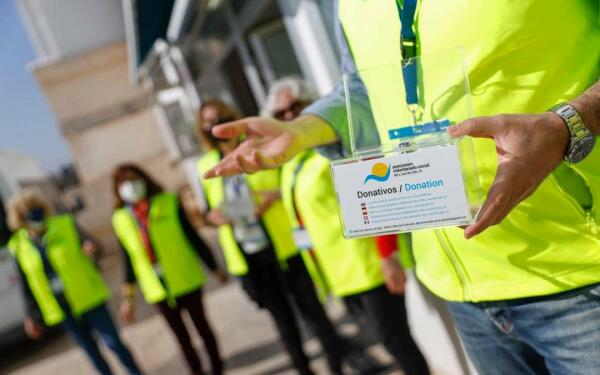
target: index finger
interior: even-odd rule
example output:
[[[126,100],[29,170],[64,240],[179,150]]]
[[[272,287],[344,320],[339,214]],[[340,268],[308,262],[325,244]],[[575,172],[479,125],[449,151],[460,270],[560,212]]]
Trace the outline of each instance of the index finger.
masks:
[[[492,138],[496,133],[498,129],[498,121],[497,116],[488,116],[484,117],[477,117],[468,119],[448,128],[448,133],[455,138],[467,135],[469,136],[481,138]]]
[[[211,130],[213,135],[218,138],[229,139],[241,136],[248,133],[249,129],[247,121],[244,119],[235,121],[218,125]]]
[[[240,174],[244,172],[234,156],[233,158],[231,154],[230,154],[222,159],[218,164],[204,173],[203,178],[208,179],[213,178]]]

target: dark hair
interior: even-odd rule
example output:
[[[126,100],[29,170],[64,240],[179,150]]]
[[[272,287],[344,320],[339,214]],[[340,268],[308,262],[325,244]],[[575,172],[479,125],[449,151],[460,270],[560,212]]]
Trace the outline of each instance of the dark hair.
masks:
[[[140,176],[141,180],[145,181],[147,188],[147,198],[149,199],[163,191],[162,186],[155,181],[152,177],[139,167],[133,164],[122,164],[117,167],[113,173],[113,193],[115,205],[115,208],[122,208],[125,204],[121,198],[119,192],[119,187],[126,179],[125,175],[129,172],[132,172]]]
[[[232,106],[219,99],[215,98],[203,101],[198,113],[196,133],[202,147],[206,150],[216,147],[214,140],[204,134],[203,127],[204,129],[204,123],[202,117],[203,110],[209,107],[215,108],[218,113],[220,123],[238,120],[242,118],[242,116],[240,112]]]

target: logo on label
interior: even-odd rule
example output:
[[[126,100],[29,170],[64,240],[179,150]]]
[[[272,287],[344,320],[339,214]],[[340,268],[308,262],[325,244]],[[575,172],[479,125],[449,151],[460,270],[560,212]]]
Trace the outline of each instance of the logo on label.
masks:
[[[371,180],[374,180],[380,182],[384,182],[389,179],[391,170],[389,166],[383,163],[376,163],[372,168],[371,173],[365,179],[364,184]]]

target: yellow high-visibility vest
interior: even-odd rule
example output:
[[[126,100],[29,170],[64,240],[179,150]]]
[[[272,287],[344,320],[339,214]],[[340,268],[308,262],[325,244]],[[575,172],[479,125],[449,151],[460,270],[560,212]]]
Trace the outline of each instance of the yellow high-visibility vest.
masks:
[[[52,216],[46,220],[46,233],[43,237],[43,241],[50,263],[64,287],[64,295],[73,314],[78,316],[106,302],[109,297],[109,292],[99,272],[93,263],[82,251],[79,237],[73,217],[70,215]],[[42,258],[29,236],[27,229],[20,229],[12,237],[7,247],[15,257],[25,276],[26,281],[39,308],[45,324],[51,326],[61,323],[65,317],[64,313],[52,291],[49,281],[45,273]]]
[[[265,212],[261,219],[267,232],[268,236],[274,247],[278,259],[282,262],[293,256],[298,254],[298,250],[293,241],[290,224],[281,201],[277,201]],[[229,272],[234,275],[245,275],[248,271],[248,267],[243,254],[236,241],[232,227],[228,225],[221,225],[218,230],[220,244],[223,250]],[[254,192],[279,190],[280,186],[279,170],[269,170],[250,175],[244,175],[249,187]],[[201,183],[210,209],[218,209],[224,201],[224,187],[222,177],[212,179],[202,179]],[[221,157],[218,151],[212,150],[202,156],[198,163],[198,169],[201,176],[220,161]]]
[[[120,241],[129,255],[137,281],[147,303],[152,304],[160,302],[167,299],[171,302],[177,297],[187,294],[202,287],[206,279],[197,251],[190,243],[181,225],[179,218],[179,201],[176,195],[169,193],[161,193],[151,199],[147,230],[156,258],[157,263],[160,267],[164,280],[164,286],[157,274],[147,254],[137,221],[128,208],[117,209],[113,215],[113,227]]]
[[[463,301],[501,300],[553,294],[600,281],[600,239],[597,226],[600,218],[597,202],[600,197],[600,146],[581,163],[569,166],[564,164],[541,184],[535,193],[517,206],[503,222],[471,240],[465,240],[461,228],[416,231],[412,236],[417,276],[434,293],[448,300]],[[600,78],[600,31],[599,6],[597,1],[581,0],[512,1],[507,0],[472,1],[466,0],[446,1],[420,0],[414,27],[417,38],[419,55],[424,56],[457,47],[464,47],[475,115],[493,115],[503,113],[540,113],[559,103],[577,97]],[[358,70],[401,63],[400,22],[396,0],[340,0],[339,17]],[[393,105],[384,105],[395,98],[392,93],[402,93],[401,77],[375,80],[362,74],[380,136],[384,136],[393,124]],[[487,191],[492,183],[498,163],[493,141],[477,139],[475,145],[481,185]],[[436,111],[451,117],[457,109],[451,94],[436,104]],[[439,92],[452,86],[452,82],[441,80],[429,83],[428,89]],[[590,196],[593,201],[591,209],[583,206]]]
[[[297,155],[282,167],[282,198],[294,230],[301,227],[296,216],[296,210],[300,215],[304,227],[310,235],[318,265],[323,272],[325,280],[316,282],[327,285],[334,295],[341,297],[359,293],[381,286],[384,282],[381,266],[381,261],[374,238],[364,238],[347,240],[343,236],[337,203],[330,173],[329,161],[312,150]],[[407,240],[408,235],[401,235],[399,243],[404,267],[411,267],[409,242]],[[318,273],[312,272],[311,276],[315,277]]]

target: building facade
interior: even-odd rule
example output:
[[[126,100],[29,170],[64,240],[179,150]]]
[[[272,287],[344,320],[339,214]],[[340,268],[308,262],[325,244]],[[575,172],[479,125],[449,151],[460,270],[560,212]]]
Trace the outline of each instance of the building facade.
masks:
[[[81,184],[70,195],[77,194],[82,197],[86,208],[77,215],[81,225],[97,237],[103,239],[108,248],[114,248],[111,221],[113,201],[111,181],[112,170],[120,163],[130,162],[143,166],[167,188],[175,190],[187,182],[182,168],[169,157],[168,150],[154,113],[152,91],[147,87],[130,85],[121,0],[17,0],[20,14],[36,52],[36,59],[29,66],[54,114],[58,126],[68,143]]]

